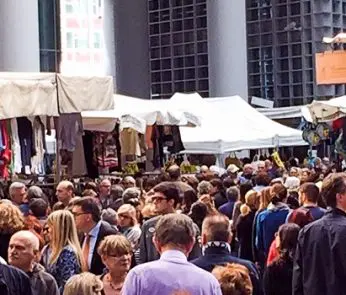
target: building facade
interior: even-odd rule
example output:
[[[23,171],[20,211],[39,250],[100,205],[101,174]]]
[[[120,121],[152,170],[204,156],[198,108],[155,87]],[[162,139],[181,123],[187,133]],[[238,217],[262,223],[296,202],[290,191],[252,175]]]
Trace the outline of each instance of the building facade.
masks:
[[[198,92],[202,97],[215,96],[226,96],[239,94],[247,100],[247,88],[246,47],[245,6],[243,1],[215,0],[148,0],[148,15],[150,58],[150,72],[151,98],[169,98],[176,92]],[[239,37],[232,33],[236,28],[239,33]]]
[[[346,25],[346,0],[333,1],[313,0],[246,0],[246,7],[248,72],[249,95],[274,100],[275,106],[280,107],[310,103],[314,99],[324,99],[345,94],[345,85],[338,85],[318,86],[315,82],[315,53],[322,52],[328,48],[322,43],[322,37],[329,37],[341,32]]]

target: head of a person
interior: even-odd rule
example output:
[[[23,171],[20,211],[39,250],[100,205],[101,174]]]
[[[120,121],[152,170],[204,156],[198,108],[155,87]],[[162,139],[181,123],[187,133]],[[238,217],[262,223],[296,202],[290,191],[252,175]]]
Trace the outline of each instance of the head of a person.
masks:
[[[128,272],[130,268],[131,264],[132,252],[132,248],[131,244],[125,236],[119,235],[111,235],[104,238],[98,248],[98,253],[101,257],[104,264],[111,274],[114,273],[118,273],[124,274]]]
[[[209,170],[208,166],[204,165],[202,165],[200,169],[200,172],[204,179],[207,178],[209,171]]]
[[[228,176],[234,179],[235,178],[236,178],[239,171],[239,167],[238,167],[234,164],[230,164],[227,168],[227,172]]]
[[[266,171],[266,166],[264,161],[259,161],[257,165],[257,174],[261,173],[265,173]]]
[[[111,181],[108,179],[104,179],[100,182],[99,189],[99,193],[100,197],[106,197],[110,196],[111,190]]]
[[[208,208],[206,204],[200,201],[196,201],[198,202],[193,203],[191,207],[190,211],[188,215],[201,229],[202,223],[203,221],[208,214]]]
[[[16,205],[20,205],[26,201],[26,187],[24,183],[18,182],[14,182],[10,185],[9,189],[9,193],[11,201]]]
[[[308,182],[311,174],[311,172],[308,168],[304,168],[303,170],[302,168],[301,175],[301,183],[303,183]]]
[[[294,257],[297,244],[298,236],[300,229],[301,229],[297,224],[293,223],[287,223],[280,226],[278,232],[276,236],[276,245],[279,250],[280,257],[284,259],[288,259],[293,260]]]
[[[217,266],[213,269],[212,273],[220,283],[222,294],[227,295],[252,295],[253,291],[253,286],[250,277],[248,269],[244,266],[236,263],[231,263],[233,264],[228,264],[224,266]]]
[[[302,184],[299,190],[299,201],[301,205],[303,205],[307,203],[313,204],[317,204],[319,197],[320,193],[319,189],[316,184],[308,182],[303,184]]]
[[[32,186],[28,188],[27,193],[27,199],[29,202],[34,199],[44,199],[45,201],[49,201],[48,200],[46,196],[40,187],[36,186]]]
[[[294,177],[298,177],[299,175],[299,171],[297,167],[292,167],[289,172],[289,176]]]
[[[52,243],[50,243],[52,251],[49,262],[51,265],[55,263],[64,247],[69,245],[75,250],[79,261],[82,265],[83,258],[82,260],[80,249],[77,231],[75,220],[73,214],[68,210],[59,210],[51,213],[47,219],[48,231],[49,237]]]
[[[241,203],[245,203],[245,196],[248,191],[252,190],[253,186],[251,182],[250,181],[246,181],[248,182],[245,182],[241,184],[240,184],[239,188],[240,194],[240,199]]]
[[[263,162],[265,162],[265,167],[267,172],[268,171],[271,169],[272,169],[273,165],[271,161],[272,160],[267,159]]]
[[[155,210],[157,214],[163,214],[172,213],[176,210],[175,209],[180,202],[180,199],[179,192],[175,184],[170,182],[163,182],[154,187],[154,194],[152,197],[152,202],[153,202],[155,206]]]
[[[74,205],[71,210],[72,214],[73,214],[78,231],[80,231],[84,233],[87,233],[100,221],[101,211],[99,206],[95,199],[90,197],[86,197],[78,200],[74,203]]]
[[[165,250],[178,250],[183,252],[187,257],[194,246],[196,233],[193,222],[191,218],[183,214],[170,213],[162,216],[157,223],[155,228],[155,232],[153,240],[156,248],[161,255]]]
[[[290,176],[288,177],[287,177],[284,184],[288,190],[289,191],[298,191],[300,184],[300,179],[297,177]]]
[[[296,224],[300,227],[302,228],[306,225],[314,221],[314,219],[309,210],[308,210],[304,208],[298,208],[294,210],[293,210],[288,219],[287,222]]]
[[[204,220],[202,226],[202,244],[204,245],[212,241],[216,241],[230,243],[232,239],[231,228],[229,219],[226,215],[218,214],[216,215],[207,216]]]
[[[265,187],[260,193],[259,206],[259,210],[263,210],[267,208],[271,201],[271,187]]]
[[[223,181],[223,187],[227,190],[229,188],[237,185],[237,180],[228,176],[229,177],[224,178]]]
[[[111,188],[111,192],[110,192],[112,200],[114,201],[118,199],[122,198],[122,197],[124,190],[122,186],[120,185],[113,185]]]
[[[223,191],[223,185],[222,181],[218,178],[215,178],[211,180],[210,183],[212,186],[211,196],[212,195],[214,195],[219,192]]]
[[[124,178],[122,182],[122,184],[124,188],[125,189],[129,188],[134,187],[136,186],[136,182],[134,178],[131,176],[128,176],[124,177]]]
[[[249,176],[253,175],[254,170],[253,169],[252,165],[250,164],[245,164],[243,168],[243,175]]]
[[[43,199],[39,199],[34,199],[30,202],[29,207],[29,209],[32,215],[39,219],[41,219],[46,218],[48,213],[49,207],[48,203]]]
[[[0,201],[0,233],[12,234],[24,228],[24,217],[18,207],[9,202],[6,202]]]
[[[287,196],[287,190],[285,186],[283,184],[277,183],[272,186],[270,191],[271,197],[271,203],[275,205],[278,203],[283,202],[286,200]]]
[[[63,295],[101,295],[102,293],[103,288],[103,284],[100,278],[97,276],[93,274],[88,272],[83,272],[85,273],[78,274],[71,277],[69,279],[66,283],[64,290]]]
[[[321,194],[327,206],[334,208],[338,208],[346,212],[346,173],[332,173],[325,178],[322,184]]]
[[[181,173],[180,167],[177,165],[174,165],[170,166],[167,170],[169,177],[171,181],[176,181],[180,179]]]
[[[74,194],[74,188],[73,184],[69,181],[61,181],[58,185],[56,189],[56,195],[58,199],[58,201],[62,202],[65,206],[68,206],[70,200],[73,198]]]
[[[102,210],[101,215],[101,220],[108,222],[111,225],[117,225],[117,212],[111,208],[107,208],[107,209]]]
[[[256,185],[258,186],[262,186],[265,187],[269,185],[270,185],[270,180],[271,182],[270,178],[266,172],[258,172],[254,180]]]
[[[8,254],[8,260],[9,264],[18,268],[25,272],[31,272],[35,261],[37,260],[39,255],[39,251],[40,243],[38,237],[30,231],[19,231],[12,235],[9,243]]]
[[[82,193],[82,197],[90,197],[97,198],[98,196],[98,195],[94,190],[90,189],[85,189]]]
[[[132,205],[128,204],[124,204],[118,209],[117,214],[117,224],[122,228],[127,228],[132,227],[138,223],[137,218],[137,212],[135,208]]]
[[[236,186],[228,188],[226,192],[226,196],[229,202],[234,202],[238,201],[240,196],[240,192],[238,188]]]
[[[207,194],[212,194],[213,188],[212,184],[208,181],[201,181],[198,185],[197,189],[198,193],[198,197],[199,196]]]
[[[241,215],[245,216],[249,214],[252,211],[254,211],[258,209],[259,205],[259,197],[260,199],[259,193],[253,190],[251,190],[246,194],[245,199],[245,204],[244,204],[240,207]]]
[[[139,202],[141,196],[141,192],[138,188],[134,187],[131,187],[124,190],[122,197],[124,205],[125,204],[131,204],[135,202]]]
[[[196,202],[198,199],[196,192],[194,190],[190,189],[191,190],[186,190],[183,195],[182,205],[182,209],[185,214],[189,213],[191,208],[192,204]]]

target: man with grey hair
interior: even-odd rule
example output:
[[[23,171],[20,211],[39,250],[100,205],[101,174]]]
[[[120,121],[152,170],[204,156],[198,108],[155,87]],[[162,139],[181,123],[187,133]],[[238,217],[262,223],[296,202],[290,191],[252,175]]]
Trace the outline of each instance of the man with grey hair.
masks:
[[[228,202],[219,207],[219,212],[225,215],[231,220],[232,218],[234,206],[237,201],[238,201],[240,194],[239,189],[236,187],[231,187],[227,189],[226,193],[227,201]]]
[[[10,185],[9,189],[10,201],[11,199],[12,203],[18,207],[22,204],[24,203],[26,196],[26,187],[24,183],[18,182],[14,182]]]
[[[124,177],[124,178],[122,182],[122,186],[123,185],[125,189],[130,188],[132,188],[136,186],[136,182],[134,178],[131,176],[128,176]]]
[[[132,269],[128,274],[125,281],[122,292],[123,295],[131,295],[140,294],[145,295],[178,294],[222,295],[220,285],[213,275],[200,269],[187,261],[187,257],[193,248],[195,243],[195,230],[193,222],[187,215],[171,213],[165,215],[160,218],[155,227],[155,232],[153,241],[157,250],[161,255],[159,260],[140,265]]]
[[[212,191],[213,187],[211,183],[208,181],[201,181],[198,185],[197,189],[198,193],[198,195],[199,197],[203,195],[210,195]]]
[[[40,253],[39,248],[39,239],[30,231],[19,231],[12,236],[10,240],[8,252],[8,258],[9,264],[18,268],[24,272],[29,276],[32,293],[34,295],[48,294],[51,295],[59,295],[59,292],[57,284],[54,278],[44,270],[43,266],[37,263],[36,262],[39,257]]]

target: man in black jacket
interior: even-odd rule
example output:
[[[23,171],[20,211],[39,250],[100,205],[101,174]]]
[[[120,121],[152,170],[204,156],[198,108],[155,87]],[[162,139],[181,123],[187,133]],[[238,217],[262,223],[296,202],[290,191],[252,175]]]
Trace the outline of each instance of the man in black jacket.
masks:
[[[83,258],[84,258],[88,266],[90,272],[96,275],[101,275],[103,272],[105,267],[102,261],[100,256],[97,252],[98,246],[105,236],[116,234],[118,233],[117,229],[106,222],[100,221],[100,210],[97,203],[93,198],[89,197],[85,197],[77,201],[76,201],[72,209],[72,214],[74,215],[78,231],[84,234],[84,236],[81,240]]]
[[[30,281],[27,275],[23,272],[13,267],[2,264],[0,264],[0,295],[32,295]]]
[[[162,214],[163,215],[176,212],[174,211],[178,203],[180,203],[179,191],[174,183],[170,182],[163,182],[154,187],[154,194],[152,198],[155,207],[156,213],[160,215],[146,221],[142,226],[142,234],[140,240],[140,263],[143,263],[153,261],[159,259],[160,256],[155,247],[153,243],[153,238],[155,231],[155,227]],[[189,260],[196,258],[200,255],[200,248],[197,241],[189,256]],[[199,232],[197,225],[194,225],[196,233],[196,241],[198,240]]]
[[[213,215],[208,217],[203,221],[202,230],[202,234],[203,256],[202,256],[190,262],[207,271],[211,272],[215,266],[220,266],[225,265],[228,263],[234,263],[242,265],[248,269],[253,287],[253,294],[256,295],[262,294],[259,278],[259,274],[255,266],[252,262],[235,257],[231,255],[230,243],[232,238],[230,223],[228,217],[220,214],[221,215]]]
[[[345,249],[346,241],[346,173],[337,173],[331,174],[323,181],[322,188],[322,196],[327,206],[331,208],[327,212],[322,218],[304,227],[299,234],[296,255],[293,268],[293,295],[325,295],[346,294],[346,253]]]

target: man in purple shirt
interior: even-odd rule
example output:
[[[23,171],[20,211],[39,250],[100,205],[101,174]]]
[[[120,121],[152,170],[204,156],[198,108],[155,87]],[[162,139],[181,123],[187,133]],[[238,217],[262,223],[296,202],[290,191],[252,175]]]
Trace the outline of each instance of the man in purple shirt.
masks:
[[[162,216],[156,225],[154,238],[153,240],[156,248],[161,255],[160,259],[140,265],[134,268],[129,272],[124,284],[122,292],[123,295],[173,295],[175,294],[222,295],[221,289],[219,284],[215,277],[209,273],[188,262],[187,257],[193,248],[195,241],[195,232],[193,222],[190,218],[182,214],[176,214],[173,213]]]

